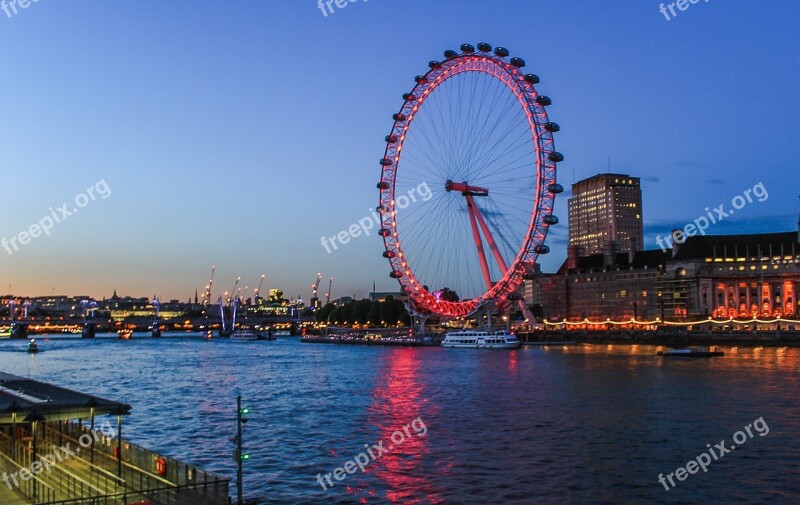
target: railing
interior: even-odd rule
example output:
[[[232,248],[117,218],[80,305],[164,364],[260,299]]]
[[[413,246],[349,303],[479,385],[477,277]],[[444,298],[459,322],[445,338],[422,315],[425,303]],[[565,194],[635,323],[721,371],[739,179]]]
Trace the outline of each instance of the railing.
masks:
[[[45,438],[52,442],[61,445],[68,441],[77,445],[82,434],[92,437],[93,464],[115,475],[122,469],[122,475],[127,489],[131,490],[146,491],[154,489],[177,488],[189,491],[196,496],[197,503],[205,503],[206,496],[210,503],[228,503],[229,487],[229,479],[224,479],[214,474],[200,470],[189,464],[161,455],[132,443],[122,441],[120,459],[116,457],[118,446],[118,440],[98,435],[100,439],[96,444],[91,428],[75,423],[60,423],[58,431],[48,425],[45,429]],[[156,464],[159,459],[163,459],[163,475],[157,472]],[[84,451],[82,456],[87,457]]]
[[[14,482],[17,486],[17,490],[26,498],[37,504],[42,503],[49,503],[56,499],[56,491],[37,476],[33,475],[30,479],[24,480],[20,477]],[[8,476],[15,474],[19,477],[21,470],[25,469],[3,452],[0,452],[0,469]]]
[[[37,442],[35,463],[38,467],[38,479],[54,489],[58,496],[67,497],[90,496],[116,493],[125,489],[124,481],[111,474],[104,475],[102,469],[93,467],[86,461],[74,454],[61,450],[59,446],[53,445],[43,437],[39,437]],[[0,431],[0,441],[2,445],[4,454],[15,454],[13,458],[5,456],[17,465],[30,471],[34,469],[33,449],[32,440],[29,436],[12,441],[8,436]]]
[[[61,422],[41,426],[36,433],[36,461],[42,468],[38,476],[23,482],[25,487],[19,491],[36,503],[72,505],[95,504],[119,505],[125,503],[156,505],[229,505],[229,480],[197,469],[192,466],[123,441],[121,445],[121,458],[117,458],[118,440],[106,437],[76,423]],[[33,437],[24,426],[18,424],[16,440],[0,430],[0,461],[7,472],[12,473],[24,468],[31,469],[33,462]],[[156,461],[161,463],[158,468],[164,473],[157,472]],[[87,443],[86,436],[91,437],[91,444]],[[85,445],[80,444],[82,434]]]
[[[141,491],[131,491],[109,495],[86,498],[80,498],[64,500],[45,501],[37,502],[37,505],[118,505],[122,504],[137,505],[230,505],[230,498],[226,497],[222,500],[196,491],[195,486],[174,486]]]
[[[72,496],[76,497],[83,496],[96,496],[108,494],[108,491],[95,486],[75,473],[65,468],[63,464],[54,464],[46,474],[42,473],[42,478],[47,480],[56,490],[59,493],[64,496]],[[38,461],[42,461],[41,454]],[[119,491],[116,488],[114,492]]]

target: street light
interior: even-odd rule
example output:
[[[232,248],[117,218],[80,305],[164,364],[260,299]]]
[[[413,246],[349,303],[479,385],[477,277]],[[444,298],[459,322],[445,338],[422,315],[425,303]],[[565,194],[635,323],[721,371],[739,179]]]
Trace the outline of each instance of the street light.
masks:
[[[242,407],[241,402],[241,396],[237,396],[237,436],[230,440],[236,444],[236,448],[233,453],[233,458],[237,463],[237,505],[243,505],[242,477],[243,471],[243,461],[250,459],[250,455],[242,452],[242,425],[247,423],[249,420],[246,416],[251,412],[249,407]]]

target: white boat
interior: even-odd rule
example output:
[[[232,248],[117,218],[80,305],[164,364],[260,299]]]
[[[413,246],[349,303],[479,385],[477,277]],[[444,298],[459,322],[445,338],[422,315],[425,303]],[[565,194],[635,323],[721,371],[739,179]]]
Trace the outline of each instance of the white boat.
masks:
[[[237,330],[229,337],[233,340],[243,341],[264,340],[276,340],[276,338],[271,330],[266,331],[250,330]]]
[[[258,340],[258,336],[254,333],[249,331],[240,330],[233,333],[230,337],[230,341],[253,341]]]
[[[703,346],[692,347],[679,349],[671,349],[663,350],[659,349],[657,352],[657,356],[664,357],[677,357],[700,358],[706,358],[718,356],[724,356],[724,352],[719,350],[716,346],[707,347]]]
[[[465,348],[482,348],[513,349],[521,347],[521,343],[516,336],[506,331],[491,332],[478,330],[461,330],[447,333],[442,344],[443,347]]]

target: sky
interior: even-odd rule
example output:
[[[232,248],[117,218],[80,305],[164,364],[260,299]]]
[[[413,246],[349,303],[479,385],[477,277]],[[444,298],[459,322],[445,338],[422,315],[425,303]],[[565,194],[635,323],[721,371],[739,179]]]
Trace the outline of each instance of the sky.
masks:
[[[574,181],[609,170],[642,177],[645,248],[657,248],[656,237],[688,223],[761,183],[768,197],[748,204],[707,231],[716,234],[796,230],[800,195],[798,96],[800,3],[793,1],[701,1],[667,19],[656,1],[517,1],[357,0],[324,15],[314,0],[129,2],[42,0],[8,15],[0,9],[0,185],[0,238],[11,239],[49,216],[52,228],[9,251],[0,247],[0,291],[23,296],[59,294],[107,297],[113,293],[186,299],[204,289],[212,265],[216,265],[215,285],[229,290],[238,275],[251,290],[266,272],[265,288],[282,288],[289,297],[308,299],[316,273],[335,278],[332,296],[366,296],[375,281],[378,290],[396,290],[380,238],[360,236],[329,254],[320,242],[368,216],[377,203],[383,140],[416,75],[427,72],[427,62],[466,42],[500,44],[527,61],[526,69],[541,76],[540,92],[553,98],[549,117],[561,125],[555,147],[567,157],[559,166],[558,181],[568,188]],[[568,191],[558,197],[554,213],[562,218],[547,237],[552,253],[541,260],[544,271],[555,271],[566,256]]]

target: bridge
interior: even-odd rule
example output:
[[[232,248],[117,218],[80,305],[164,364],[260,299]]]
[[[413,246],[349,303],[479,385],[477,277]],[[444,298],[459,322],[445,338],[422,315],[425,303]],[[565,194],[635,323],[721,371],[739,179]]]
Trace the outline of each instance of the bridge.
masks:
[[[93,325],[97,332],[113,332],[123,328],[139,331],[146,331],[150,329],[153,323],[153,317],[137,316],[132,316],[119,321],[107,318],[57,318],[35,317],[12,321],[8,318],[0,318],[0,334],[12,332],[12,325],[19,330],[12,336],[19,338],[24,338],[29,335],[48,333],[71,333],[80,334],[85,324]],[[237,326],[258,326],[269,327],[276,330],[287,330],[292,334],[297,334],[301,327],[311,325],[315,322],[315,318],[309,317],[269,316],[246,314],[237,314],[236,322]],[[200,316],[189,316],[167,319],[159,319],[158,323],[163,331],[202,331],[208,329],[218,329],[222,327],[222,320],[219,315],[207,314]]]

